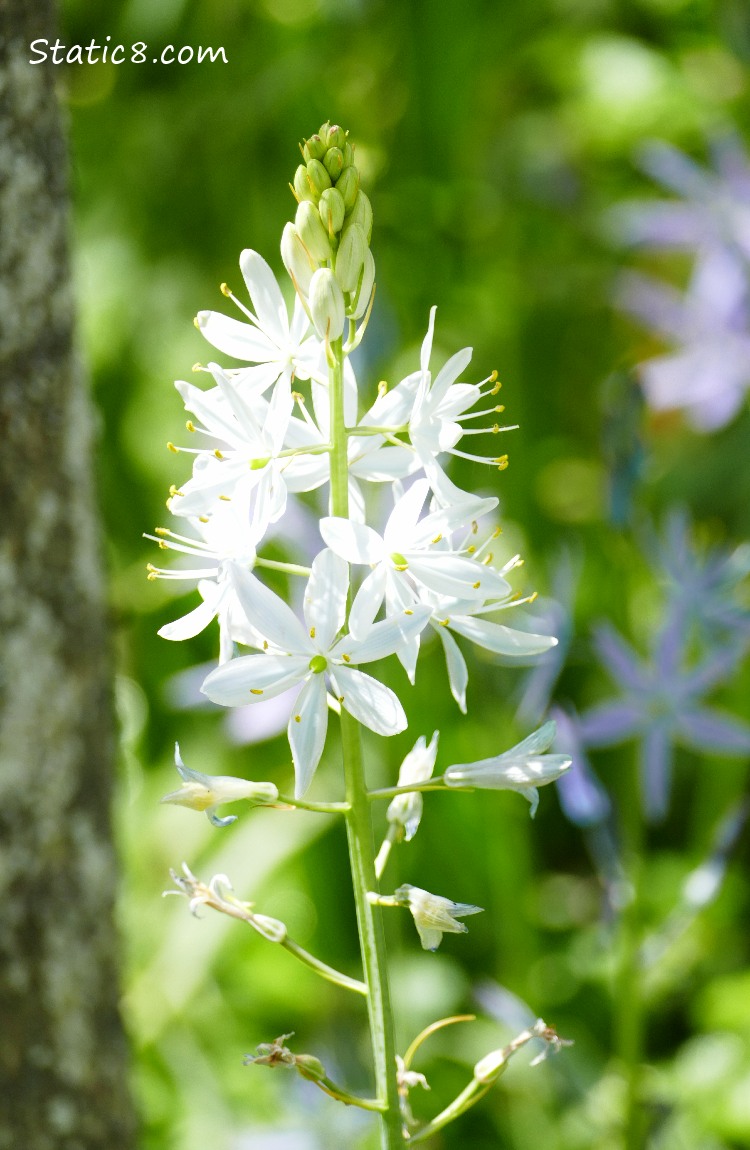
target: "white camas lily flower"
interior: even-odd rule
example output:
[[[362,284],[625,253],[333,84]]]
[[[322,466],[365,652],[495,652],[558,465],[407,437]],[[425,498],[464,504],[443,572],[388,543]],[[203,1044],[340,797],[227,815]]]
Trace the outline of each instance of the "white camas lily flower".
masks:
[[[445,771],[444,780],[449,787],[466,789],[473,788],[501,790],[514,790],[524,795],[531,804],[530,816],[534,818],[539,802],[538,788],[554,781],[570,768],[572,761],[568,756],[544,753],[554,741],[556,726],[555,721],[549,721],[510,750],[493,757],[465,764],[452,765]]]
[[[220,631],[220,662],[231,658],[234,641],[258,645],[258,634],[249,629],[240,610],[229,571],[234,564],[249,570],[254,567],[257,557],[256,549],[262,534],[261,527],[252,519],[249,490],[244,489],[231,501],[217,502],[210,516],[193,517],[189,521],[196,534],[190,537],[162,527],[144,537],[158,541],[160,548],[189,555],[198,561],[198,566],[187,568],[160,568],[148,563],[148,579],[195,582],[203,601],[191,611],[160,628],[157,634],[171,641],[181,641],[197,636],[218,616]]]
[[[262,537],[269,524],[277,520],[285,510],[287,494],[284,474],[294,459],[280,458],[293,410],[293,401],[289,379],[283,376],[274,388],[270,401],[257,394],[242,395],[237,380],[213,362],[208,368],[218,386],[206,392],[182,380],[176,383],[188,409],[202,422],[198,427],[188,420],[188,429],[210,440],[206,446],[194,448],[168,446],[176,453],[185,452],[196,456],[192,477],[174,492],[168,504],[171,511],[179,517],[211,514],[219,500],[226,501],[235,498],[239,489],[253,493],[253,529]]]
[[[320,529],[324,540],[331,549],[350,563],[371,565],[372,570],[363,582],[353,602],[349,623],[352,634],[359,638],[366,635],[385,599],[401,608],[419,601],[421,592],[425,590],[459,599],[481,599],[482,603],[490,597],[506,597],[511,591],[509,584],[491,568],[481,566],[470,556],[450,549],[448,539],[453,532],[497,506],[497,498],[467,498],[457,505],[432,512],[420,520],[419,516],[430,489],[429,481],[423,479],[416,481],[396,503],[381,536],[368,525],[330,516],[321,520]]]
[[[411,911],[423,948],[434,952],[441,943],[443,933],[467,933],[468,927],[457,919],[482,912],[483,908],[470,904],[459,903],[405,883],[394,892],[394,905],[405,905]]]
[[[337,703],[370,729],[381,735],[393,735],[405,729],[408,722],[397,696],[387,687],[354,667],[392,654],[425,625],[429,612],[422,606],[375,624],[364,641],[355,641],[350,634],[337,638],[345,622],[349,580],[347,563],[326,548],[314,560],[304,599],[304,626],[285,603],[246,570],[233,569],[236,593],[250,624],[264,636],[269,649],[263,654],[242,656],[220,666],[206,678],[202,690],[213,701],[226,706],[238,706],[270,698],[298,683],[302,685],[289,722],[288,733],[296,777],[296,796],[301,797],[308,788],[323,751],[328,721],[327,679]]]
[[[164,796],[160,802],[181,805],[197,811],[204,811],[212,824],[218,827],[226,826],[237,820],[237,816],[232,815],[221,818],[215,813],[217,806],[245,799],[255,804],[274,804],[278,799],[278,791],[275,785],[269,782],[255,782],[227,776],[210,776],[186,767],[182,760],[178,742],[175,746],[175,765],[183,783],[181,788]]]
[[[403,761],[399,773],[397,786],[401,787],[416,783],[426,782],[432,775],[437,755],[439,732],[435,731],[428,745],[424,736],[420,736],[415,745]],[[389,805],[386,815],[388,823],[397,828],[402,828],[404,840],[408,842],[414,837],[420,823],[423,807],[423,797],[418,791],[407,794],[397,795]]]
[[[222,291],[242,312],[248,322],[242,322],[213,311],[201,311],[196,318],[196,326],[212,346],[236,359],[258,365],[243,373],[243,378],[254,388],[263,391],[283,376],[291,383],[292,376],[306,380],[318,364],[320,343],[311,330],[309,319],[300,301],[296,295],[291,325],[286,304],[278,284],[268,264],[257,252],[246,248],[240,255],[240,267],[255,313],[248,309],[223,284]]]

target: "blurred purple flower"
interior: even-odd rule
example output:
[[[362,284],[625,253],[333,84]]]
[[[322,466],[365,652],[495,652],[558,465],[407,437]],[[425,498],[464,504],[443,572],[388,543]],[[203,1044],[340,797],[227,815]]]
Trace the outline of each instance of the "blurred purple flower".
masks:
[[[568,771],[557,780],[556,784],[561,805],[566,816],[576,826],[589,827],[605,820],[610,813],[611,805],[608,795],[590,765],[579,734],[576,717],[555,706],[550,713],[556,724],[556,735],[553,745],[556,751],[570,756],[572,764]]]
[[[557,645],[540,656],[531,657],[525,661],[533,667],[523,679],[516,718],[521,726],[532,726],[540,724],[547,713],[554,690],[567,659],[574,632],[573,610],[580,569],[580,559],[567,550],[560,553],[555,561],[552,579],[552,597],[535,600],[532,626],[541,628],[540,634],[553,634],[557,639]]]
[[[624,243],[662,249],[684,249],[703,252],[719,247],[735,251],[740,259],[750,260],[750,163],[737,136],[727,135],[713,141],[711,148],[715,171],[702,167],[672,145],[656,141],[643,146],[639,158],[641,168],[666,189],[677,194],[681,198],[669,201],[647,200],[629,201],[615,207],[607,216],[610,229],[618,240]]]
[[[692,537],[690,519],[685,509],[674,509],[668,516],[661,537],[646,537],[646,549],[651,552],[655,573],[662,583],[666,577],[669,625],[689,638],[691,632],[710,645],[718,638],[745,644],[750,640],[750,610],[737,602],[736,593],[740,584],[750,576],[750,544],[745,543],[730,551],[716,547],[699,550]]]
[[[600,659],[612,679],[622,690],[621,696],[593,707],[581,715],[579,725],[581,740],[589,748],[607,747],[631,740],[640,739],[640,764],[642,792],[646,814],[651,819],[661,819],[667,811],[670,789],[674,743],[709,754],[750,755],[750,725],[734,717],[703,705],[703,697],[730,676],[742,656],[742,649],[734,647],[709,655],[696,668],[683,668],[681,637],[671,627],[658,634],[652,661],[642,660],[613,627],[605,624],[596,631],[595,644]]]
[[[640,365],[639,372],[647,403],[656,411],[684,408],[689,422],[698,430],[711,432],[730,422],[742,404],[745,392],[750,386],[750,303],[746,271],[727,249],[715,247],[699,261],[684,296],[672,287],[639,273],[627,272],[621,278],[617,299],[623,309],[642,321],[675,347],[674,351],[648,360]]]

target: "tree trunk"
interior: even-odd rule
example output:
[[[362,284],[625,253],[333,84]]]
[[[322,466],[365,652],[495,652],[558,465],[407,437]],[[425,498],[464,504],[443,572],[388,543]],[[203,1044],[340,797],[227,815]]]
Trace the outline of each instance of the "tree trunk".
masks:
[[[117,941],[113,918],[116,877],[110,815],[115,739],[106,608],[90,462],[91,418],[83,374],[74,348],[72,295],[67,238],[66,154],[54,92],[56,67],[29,64],[31,40],[57,37],[52,0],[0,0],[0,997],[0,1150],[124,1150],[133,1146],[135,1125],[127,1087],[126,1047],[118,1009]]]

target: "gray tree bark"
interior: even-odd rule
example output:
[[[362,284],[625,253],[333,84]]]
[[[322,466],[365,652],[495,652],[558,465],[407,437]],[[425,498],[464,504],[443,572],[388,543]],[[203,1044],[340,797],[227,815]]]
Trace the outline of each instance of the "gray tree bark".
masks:
[[[29,64],[29,43],[37,37],[56,39],[53,0],[0,0],[0,1150],[124,1150],[134,1145],[135,1125],[127,1087],[126,1046],[118,1010],[117,941],[113,918],[116,877],[110,817],[115,740],[106,606],[90,463],[91,417],[83,374],[74,348],[72,296],[67,238],[66,152],[54,93],[55,67]]]

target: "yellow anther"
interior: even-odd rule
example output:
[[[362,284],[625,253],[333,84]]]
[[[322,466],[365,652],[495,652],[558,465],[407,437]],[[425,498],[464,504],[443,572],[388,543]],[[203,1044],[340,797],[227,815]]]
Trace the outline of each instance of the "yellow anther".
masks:
[[[294,719],[296,723],[300,723],[301,721],[301,715],[297,714],[298,715],[295,715]]]
[[[399,572],[403,572],[407,570],[409,565],[405,564],[401,564],[403,565],[395,565],[395,570]]]
[[[449,617],[446,617],[446,618],[442,620],[438,620],[439,624],[444,627],[446,627],[449,625],[450,621]]]
[[[408,616],[412,616],[413,615],[413,611],[409,609],[404,609],[404,614]]]
[[[194,372],[198,372],[206,370],[200,362],[193,363],[192,370]],[[197,321],[195,321],[195,322],[197,327]]]
[[[210,520],[208,516],[199,516],[198,518],[200,523],[208,523]]]
[[[438,535],[434,537],[431,541],[432,544],[436,544],[441,541],[443,537],[442,534],[438,534]]]
[[[224,495],[221,494],[218,496],[219,500],[228,502],[231,501],[231,497]]]
[[[506,470],[509,464],[509,460],[507,454],[502,456],[498,457],[493,461],[497,466],[500,471]]]
[[[176,454],[179,453],[179,448],[174,445],[170,440],[166,446],[169,451]]]
[[[214,454],[216,458],[220,460],[224,460],[225,456],[223,454],[219,449],[215,449]]]
[[[505,410],[505,405],[501,404],[499,404],[494,408],[495,412],[499,413],[503,413]]]
[[[472,584],[473,589],[479,589],[481,585],[481,581],[477,581]]]
[[[343,696],[339,696],[338,699],[339,704],[343,704],[344,702],[344,696],[342,695]]]
[[[311,639],[314,639],[316,635],[316,631],[314,626],[309,629],[309,634]]]
[[[535,591],[529,595],[528,600],[529,603],[533,603],[538,597],[538,593],[539,592]]]
[[[502,534],[502,528],[498,525],[494,530],[492,534],[491,538],[499,538]]]
[[[170,497],[174,497],[178,496],[181,497],[185,494],[180,490],[173,484],[171,484],[169,490]]]
[[[378,395],[381,396],[385,395],[388,390],[388,383],[384,380],[380,380],[377,386]]]
[[[254,695],[259,696],[263,694],[263,689],[250,689],[250,693]]]
[[[169,545],[165,540],[161,539],[159,540],[158,541],[158,546],[162,549],[169,549]]]
[[[501,382],[498,381],[492,389],[490,393],[493,395],[498,393],[502,386]]]
[[[471,526],[471,530],[472,534],[477,534],[478,530],[478,524],[476,521],[472,521]]]
[[[195,327],[200,331],[200,325],[198,317],[196,316],[193,321]]]
[[[158,527],[154,529],[156,535],[166,536],[170,534],[170,530],[162,527]]]
[[[500,429],[499,425],[496,422],[491,429],[493,434],[495,434],[499,433]]]
[[[157,570],[153,564],[149,562],[146,566],[148,572],[149,571],[150,572],[155,573]]]
[[[269,646],[268,641],[264,640],[263,644],[263,648],[264,650],[268,650]]]
[[[498,371],[494,368],[489,378],[488,382],[495,383],[498,378]]]
[[[149,571],[147,574],[147,580],[152,581],[156,580],[158,578],[157,574],[153,571]]]
[[[517,567],[523,566],[525,564],[525,560],[523,558],[519,558],[516,564],[514,565]]]
[[[194,433],[196,430],[195,426],[191,420],[187,420],[186,423],[186,427],[188,431]]]
[[[232,293],[230,289],[227,284],[223,282],[220,286],[220,290],[222,294],[226,297],[231,297]]]
[[[476,546],[475,545],[471,545],[467,548],[467,552],[470,554],[474,554],[476,550]]]
[[[342,654],[342,658],[345,663],[350,663],[351,659],[349,655],[347,654]]]
[[[299,404],[305,404],[305,396],[301,393],[294,390],[291,394],[293,400]]]
[[[488,566],[492,561],[494,557],[493,553],[489,552],[482,560],[482,565]]]

